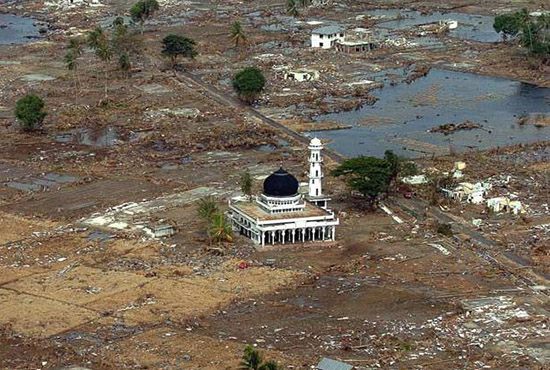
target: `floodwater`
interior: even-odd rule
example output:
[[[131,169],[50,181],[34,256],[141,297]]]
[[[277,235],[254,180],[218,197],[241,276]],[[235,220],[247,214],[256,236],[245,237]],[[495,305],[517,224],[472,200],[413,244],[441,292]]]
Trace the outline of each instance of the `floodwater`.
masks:
[[[382,156],[385,150],[390,149],[401,155],[412,157],[448,154],[451,150],[459,152],[474,149],[484,149],[520,143],[527,143],[550,139],[550,128],[516,124],[518,117],[527,114],[550,114],[550,89],[505,79],[482,76],[469,73],[433,69],[427,76],[416,81],[409,85],[402,83],[393,86],[386,84],[384,88],[373,92],[380,100],[372,106],[365,106],[355,111],[334,113],[316,117],[317,121],[334,121],[353,126],[352,129],[314,132],[308,134],[331,140],[330,147],[347,156],[367,155]],[[467,120],[483,125],[481,129],[457,131],[448,135],[426,132],[431,128],[448,123],[461,123]]]
[[[501,41],[500,35],[493,29],[494,17],[452,12],[448,13],[434,12],[428,15],[423,15],[417,11],[404,11],[396,9],[389,9],[387,10],[377,10],[369,11],[365,13],[372,17],[377,17],[382,21],[378,25],[379,28],[394,30],[403,30],[411,28],[414,26],[446,20],[453,20],[458,21],[458,28],[450,31],[448,35],[462,39],[484,42],[496,42]],[[396,19],[399,15],[400,19]]]
[[[40,36],[38,27],[35,26],[35,22],[32,18],[22,17],[14,15],[0,13],[0,45],[15,44],[20,44],[29,42],[33,39],[37,38]]]
[[[116,128],[112,127],[104,127],[106,128],[94,129],[75,129],[56,135],[55,138],[56,142],[79,144],[101,148],[113,146],[121,142],[120,136]]]

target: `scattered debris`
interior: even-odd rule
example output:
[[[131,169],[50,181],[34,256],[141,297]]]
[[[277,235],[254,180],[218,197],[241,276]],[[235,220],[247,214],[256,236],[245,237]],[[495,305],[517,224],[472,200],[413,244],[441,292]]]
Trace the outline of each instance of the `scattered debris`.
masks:
[[[448,135],[454,132],[462,130],[468,130],[477,129],[482,127],[482,125],[470,121],[466,121],[459,124],[450,123],[441,125],[431,129],[427,132],[436,133],[443,133],[444,135]]]

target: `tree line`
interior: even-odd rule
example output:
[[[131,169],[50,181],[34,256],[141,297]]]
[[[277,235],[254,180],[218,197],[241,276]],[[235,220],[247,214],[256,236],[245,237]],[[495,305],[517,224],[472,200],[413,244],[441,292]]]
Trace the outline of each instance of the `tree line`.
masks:
[[[139,0],[129,10],[131,22],[127,22],[123,17],[116,17],[110,26],[106,28],[98,25],[84,36],[72,37],[68,41],[64,58],[64,63],[67,69],[72,72],[76,93],[80,92],[81,86],[79,71],[84,48],[89,48],[103,65],[104,81],[104,99],[108,96],[109,68],[112,62],[116,60],[117,68],[126,78],[130,76],[133,62],[140,54],[143,48],[142,41],[138,36],[143,35],[145,24],[161,8],[157,0]],[[46,117],[45,104],[42,98],[34,94],[28,94],[17,101],[15,109],[15,116],[22,130],[27,131],[34,131],[40,127]],[[255,67],[248,67],[238,72],[233,79],[233,88],[243,102],[252,103],[264,89],[266,80],[261,70]],[[168,59],[172,68],[177,70],[180,58],[194,59],[198,54],[196,41],[184,35],[170,34],[162,39],[162,49],[161,54]],[[247,38],[242,25],[238,20],[230,25],[229,36],[236,48],[246,44]],[[138,32],[134,26],[140,26]]]

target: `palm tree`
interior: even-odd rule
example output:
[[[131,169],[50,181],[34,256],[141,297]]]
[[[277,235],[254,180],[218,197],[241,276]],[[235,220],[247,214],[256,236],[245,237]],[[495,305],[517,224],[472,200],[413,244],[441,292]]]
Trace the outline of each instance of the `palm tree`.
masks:
[[[271,360],[262,364],[259,368],[259,370],[278,370],[280,369],[278,365],[275,361]]]
[[[105,77],[105,97],[107,97],[107,84],[108,80],[107,75],[107,68],[108,64],[111,59],[112,55],[112,50],[107,36],[100,25],[93,30],[89,32],[87,40],[88,46],[93,49],[96,55],[100,60],[104,62],[106,67],[104,71]]]
[[[122,70],[125,76],[128,77],[130,69],[131,69],[131,63],[129,55],[127,52],[122,52],[119,56],[118,62],[120,70]]]
[[[287,14],[291,16],[296,17],[299,15],[298,8],[296,1],[297,0],[287,0]]]
[[[237,47],[238,47],[240,43],[245,44],[247,39],[242,26],[240,22],[239,21],[235,21],[231,26],[231,30],[230,35],[231,39],[234,43],[236,48]]]
[[[218,243],[225,241],[231,242],[233,239],[232,232],[232,228],[230,224],[227,220],[222,212],[217,212],[212,216],[210,226],[208,233],[211,241],[214,241]]]
[[[219,212],[219,209],[215,199],[211,196],[207,196],[202,198],[198,202],[198,216],[205,221],[209,221],[212,219],[213,215]]]
[[[75,81],[75,89],[79,90],[78,89],[79,84],[77,71],[78,63],[77,59],[81,56],[82,52],[82,40],[77,38],[71,38],[69,41],[68,50],[64,58],[65,64],[68,70],[72,71],[74,75]]]
[[[270,360],[270,361],[263,362],[262,356],[258,350],[254,349],[251,345],[247,345],[244,350],[244,353],[240,365],[240,369],[255,370],[278,370],[280,369],[278,365],[275,361]]]
[[[240,366],[241,369],[259,370],[262,362],[262,357],[258,350],[254,349],[251,345],[247,345],[244,350],[244,352]]]

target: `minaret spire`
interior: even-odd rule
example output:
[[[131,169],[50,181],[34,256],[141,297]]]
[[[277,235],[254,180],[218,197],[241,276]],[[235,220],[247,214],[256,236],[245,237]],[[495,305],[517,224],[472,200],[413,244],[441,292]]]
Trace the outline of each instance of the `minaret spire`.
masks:
[[[309,197],[319,197],[323,196],[322,191],[322,177],[323,179],[322,164],[323,160],[321,156],[321,151],[323,148],[322,142],[317,138],[313,138],[310,142],[309,147],[310,152],[309,161],[310,165],[309,180]]]

